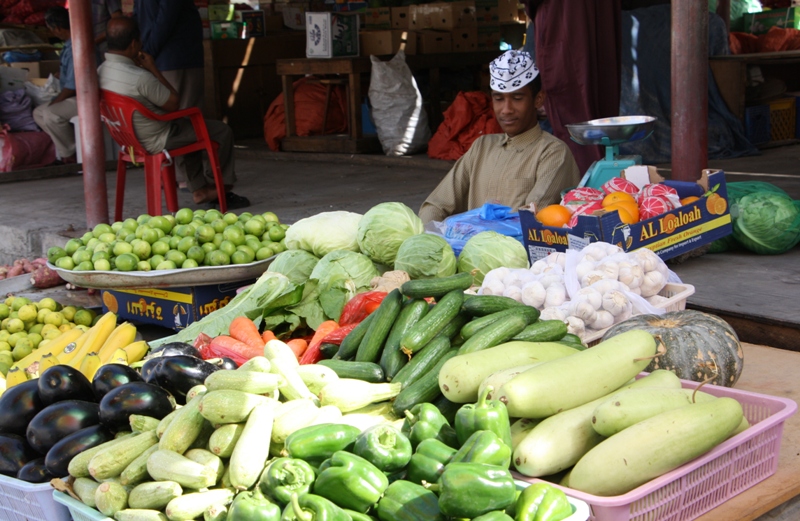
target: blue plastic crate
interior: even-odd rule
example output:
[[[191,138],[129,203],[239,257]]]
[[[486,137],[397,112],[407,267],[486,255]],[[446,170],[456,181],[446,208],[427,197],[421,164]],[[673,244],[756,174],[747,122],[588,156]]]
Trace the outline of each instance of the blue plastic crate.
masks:
[[[769,142],[771,138],[770,109],[770,105],[758,105],[745,108],[745,134],[749,141],[755,145]]]

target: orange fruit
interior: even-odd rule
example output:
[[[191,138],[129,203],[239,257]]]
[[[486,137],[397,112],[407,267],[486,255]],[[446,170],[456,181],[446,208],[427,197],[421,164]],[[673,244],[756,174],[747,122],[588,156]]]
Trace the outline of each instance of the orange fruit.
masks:
[[[545,226],[557,227],[561,227],[568,223],[571,217],[569,210],[565,207],[558,204],[553,204],[543,208],[536,214],[536,218]]]
[[[639,206],[634,202],[629,202],[621,201],[610,205],[604,206],[604,209],[610,211],[617,210],[621,210],[620,215],[621,220],[627,224],[633,224],[639,222]],[[621,211],[625,211],[630,219],[626,220]]]
[[[699,200],[699,197],[694,196],[690,196],[680,200],[682,206],[685,206],[690,204]]]
[[[605,207],[620,202],[627,202],[631,203],[636,204],[636,200],[634,196],[626,192],[612,192],[604,197],[602,202],[602,206]]]
[[[727,208],[727,201],[723,198],[717,194],[711,194],[707,199],[706,203],[706,207],[709,212],[714,215],[720,215],[724,214]]]

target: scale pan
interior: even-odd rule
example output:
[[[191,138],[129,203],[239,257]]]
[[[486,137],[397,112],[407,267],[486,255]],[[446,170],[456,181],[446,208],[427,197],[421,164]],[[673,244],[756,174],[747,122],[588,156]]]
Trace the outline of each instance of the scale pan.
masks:
[[[581,145],[617,145],[622,143],[640,140],[647,137],[652,133],[656,118],[648,116],[622,116],[617,117],[597,119],[579,123],[566,125],[572,139]]]

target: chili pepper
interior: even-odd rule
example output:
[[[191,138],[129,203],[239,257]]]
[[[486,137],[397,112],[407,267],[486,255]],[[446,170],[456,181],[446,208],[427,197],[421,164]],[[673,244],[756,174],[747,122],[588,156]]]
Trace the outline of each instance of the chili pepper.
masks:
[[[472,521],[515,521],[514,519],[504,512],[500,511],[493,511],[473,519]]]
[[[298,495],[293,493],[290,502],[284,509],[281,521],[350,521],[351,519],[345,511],[330,501],[320,496],[308,493],[298,497]]]
[[[472,434],[464,443],[452,459],[453,463],[461,462],[468,463],[480,463],[499,466],[505,468],[510,468],[512,451],[510,446],[505,444],[494,432],[487,430],[480,430]]]
[[[388,293],[380,291],[369,291],[356,295],[346,303],[339,318],[339,324],[343,326],[348,324],[360,322],[380,305],[381,301],[385,298]]]
[[[531,485],[523,490],[516,504],[516,521],[559,521],[573,515],[572,507],[563,491],[546,483],[539,483]]]
[[[437,496],[431,491],[420,485],[408,481],[400,480],[390,485],[378,504],[377,510],[380,521],[439,521],[443,519],[439,509]]]
[[[324,338],[331,332],[339,328],[339,326],[334,320],[329,320],[324,322],[318,326],[317,330],[307,347],[305,351],[299,359],[300,364],[314,364],[323,358],[320,347]]]
[[[360,434],[355,443],[353,450],[355,454],[365,459],[387,474],[391,474],[401,470],[408,465],[412,454],[411,444],[407,437],[396,428],[387,424],[380,424],[372,427]]]
[[[229,508],[227,516],[227,521],[280,521],[281,517],[281,509],[277,504],[273,503],[263,495],[257,486],[252,492],[246,491],[239,492]]]
[[[459,518],[467,518],[471,519],[492,511],[504,509],[514,502],[516,497],[515,484],[510,472],[506,469],[496,466],[473,463],[450,463],[442,474],[437,484],[423,483],[425,487],[439,494],[439,508],[444,515]]]
[[[511,447],[511,440],[510,423],[506,405],[498,400],[488,400],[488,396],[494,389],[488,385],[481,394],[477,403],[464,405],[456,412],[455,427],[459,443],[463,444],[473,433],[479,430],[489,430],[495,432],[507,446]]]
[[[435,438],[452,447],[459,447],[456,433],[441,413],[433,404],[427,403],[416,404],[411,410],[404,411],[406,416],[402,427],[402,431],[409,439],[414,449],[423,440],[431,438]]]
[[[423,480],[432,483],[437,482],[442,473],[457,451],[453,448],[434,438],[430,438],[422,441],[417,447],[416,451],[412,456],[408,466],[406,479],[411,482],[421,484]]]
[[[302,428],[289,435],[285,442],[285,455],[303,460],[314,466],[318,466],[337,451],[350,449],[361,432],[358,428],[349,425],[339,424],[321,424]]]
[[[314,493],[328,499],[341,507],[359,512],[366,513],[372,505],[376,504],[388,486],[388,479],[380,470],[363,458],[345,451],[338,451],[320,466],[319,474],[314,484]]]
[[[275,460],[269,465],[260,478],[259,487],[263,493],[269,495],[278,503],[283,506],[290,502],[292,492],[301,495],[309,492],[315,479],[315,473],[313,467],[301,459],[283,457]]]

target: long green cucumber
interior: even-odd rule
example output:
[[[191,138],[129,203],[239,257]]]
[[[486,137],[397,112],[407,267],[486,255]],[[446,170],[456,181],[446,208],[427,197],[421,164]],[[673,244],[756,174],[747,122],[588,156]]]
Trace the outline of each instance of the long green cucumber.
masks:
[[[421,299],[411,299],[405,303],[393,325],[385,344],[380,360],[380,365],[383,369],[386,380],[391,381],[397,373],[408,361],[408,356],[400,351],[400,346],[402,337],[409,329],[426,315],[429,309],[429,304],[425,301]]]
[[[672,470],[707,452],[724,440],[737,428],[743,416],[742,405],[733,398],[723,397],[713,401],[691,405],[665,412],[638,423],[605,440],[581,458],[573,469],[569,479],[570,487],[593,495],[610,496],[624,494],[654,478]]]
[[[365,318],[349,333],[343,339],[336,354],[333,358],[336,359],[348,360],[355,357],[361,342],[374,319],[374,312]]]
[[[485,327],[464,342],[459,349],[459,354],[465,354],[493,347],[509,340],[525,328],[530,322],[529,317],[519,313],[502,317],[493,323]]]
[[[362,362],[339,360],[321,360],[317,364],[331,369],[336,373],[339,378],[348,378],[362,380],[372,383],[379,383],[385,381],[383,370],[380,365],[370,362]]]
[[[401,350],[408,355],[420,350],[444,329],[450,321],[454,319],[459,312],[464,299],[464,291],[456,290],[448,293],[442,297],[428,314],[418,322],[404,334],[401,340]]]
[[[464,312],[472,316],[484,316],[511,308],[524,306],[526,305],[509,297],[489,295],[473,295],[466,299],[463,305]]]
[[[378,308],[373,314],[375,317],[372,322],[360,344],[356,353],[355,360],[359,362],[375,362],[380,359],[380,355],[393,324],[400,312],[402,305],[402,297],[398,288],[390,292],[384,298]]]
[[[436,399],[440,393],[438,382],[438,375],[443,365],[457,354],[457,350],[452,349],[443,355],[439,362],[415,382],[404,389],[400,393],[395,399],[393,403],[393,411],[399,417],[404,416],[406,410],[410,409],[415,405],[425,402],[430,402]]]
[[[455,420],[455,416],[457,412],[460,408],[462,404],[457,404],[450,401],[442,395],[441,395],[431,402],[437,407],[442,414],[448,421],[452,426]]]
[[[566,322],[559,320],[544,320],[535,322],[529,325],[513,338],[513,340],[536,342],[545,342],[561,340],[567,333],[568,327]]]
[[[463,326],[461,330],[461,336],[468,339],[486,327],[500,319],[512,314],[522,314],[529,317],[528,323],[533,326],[539,316],[539,312],[536,308],[528,306],[515,306],[508,309],[473,319]],[[514,338],[518,340],[537,341],[549,341],[549,339],[541,340],[530,340],[519,338]]]
[[[457,291],[462,292],[470,287],[473,283],[473,276],[468,273],[459,273],[451,276],[438,278],[426,279],[419,279],[406,282],[402,285],[401,290],[404,295],[411,298],[427,298],[432,297],[437,299],[452,291]]]
[[[468,322],[468,317],[464,312],[460,312],[444,326],[437,336],[442,336],[452,340],[456,338],[459,334],[464,325]]]
[[[445,336],[438,336],[432,340],[424,348],[414,355],[410,361],[397,373],[393,382],[399,382],[405,388],[412,384],[420,378],[450,350],[450,340]]]

